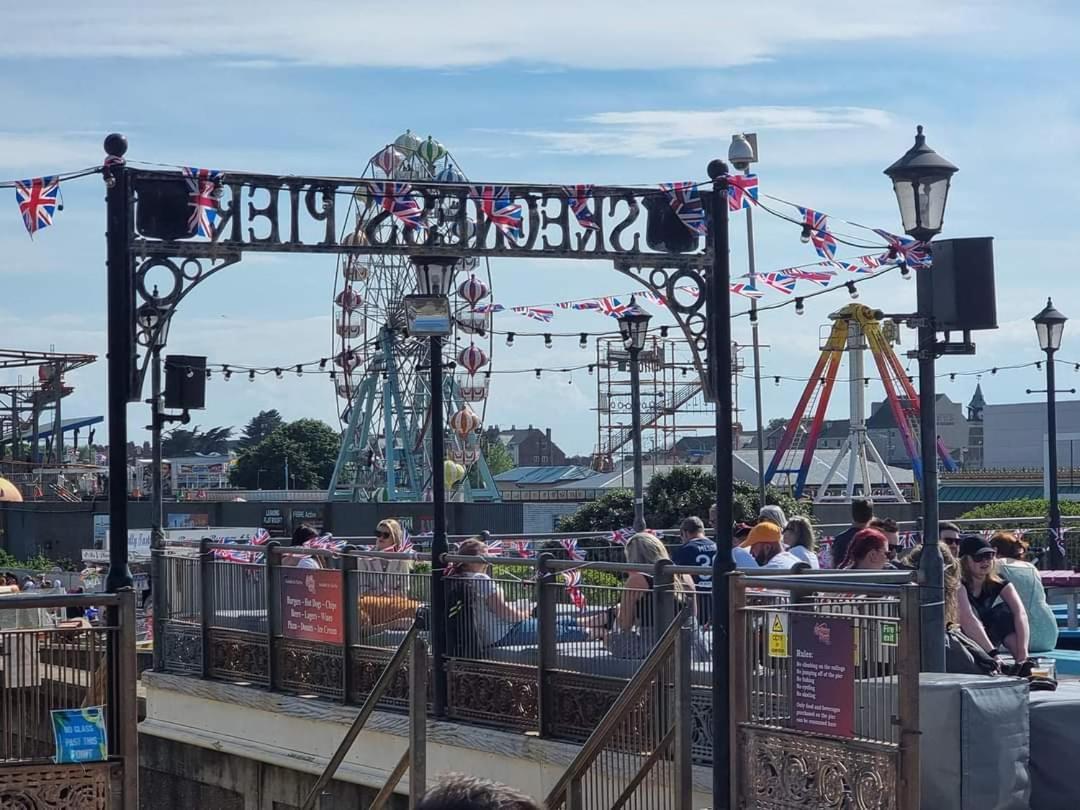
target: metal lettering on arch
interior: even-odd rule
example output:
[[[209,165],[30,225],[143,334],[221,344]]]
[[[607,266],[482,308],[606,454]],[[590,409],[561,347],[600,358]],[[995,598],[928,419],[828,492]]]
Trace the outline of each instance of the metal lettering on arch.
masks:
[[[153,218],[139,206],[161,206],[162,196],[184,179],[177,171],[114,168],[127,174],[130,212],[129,249],[134,262],[134,312],[147,303],[171,312],[194,287],[218,271],[241,261],[245,253],[364,254],[474,258],[539,258],[612,261],[614,268],[665,302],[691,347],[693,361],[707,393],[706,275],[712,262],[703,238],[691,238],[692,252],[672,253],[650,249],[646,239],[648,208],[666,200],[663,190],[645,187],[593,186],[586,198],[596,228],[579,226],[564,186],[535,184],[500,184],[512,204],[521,206],[521,235],[516,238],[495,227],[483,211],[484,182],[456,183],[411,182],[394,194],[415,203],[422,228],[408,228],[375,201],[373,193],[384,181],[355,178],[303,177],[231,172],[224,176],[212,238],[161,236],[161,229],[146,226]],[[139,398],[157,325],[136,322],[131,400]],[[168,282],[155,293],[147,278]],[[360,213],[347,215],[351,201]]]

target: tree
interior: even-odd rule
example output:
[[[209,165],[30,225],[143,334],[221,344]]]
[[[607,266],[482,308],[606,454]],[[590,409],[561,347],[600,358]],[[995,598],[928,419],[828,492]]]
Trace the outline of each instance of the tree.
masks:
[[[240,450],[248,449],[257,445],[285,423],[277,409],[262,410],[247,423],[237,445]]]
[[[328,488],[336,462],[340,441],[339,433],[319,420],[301,419],[281,426],[253,447],[241,452],[231,474],[231,482],[240,488],[255,489],[261,484],[260,471],[266,481],[278,481],[284,489],[286,465],[288,470],[290,488],[303,489]]]
[[[771,418],[764,429],[766,433],[778,428],[786,428],[790,420],[789,418],[785,417]]]
[[[697,466],[677,466],[668,473],[653,476],[645,492],[645,519],[648,526],[659,529],[676,528],[682,519],[689,516],[697,516],[707,523],[710,507],[715,501],[715,477],[712,472]],[[567,531],[613,530],[631,525],[633,519],[632,498],[629,490],[619,490],[606,494],[595,501],[584,504],[573,514],[561,519],[559,529]],[[735,522],[751,522],[755,520],[760,509],[757,486],[736,480],[733,486]],[[780,505],[787,515],[810,515],[810,504],[798,501],[774,487],[767,487],[766,492],[766,503]]]
[[[509,451],[501,441],[496,440],[485,443],[483,451],[484,457],[490,472],[494,476],[514,468],[514,463],[513,458]]]
[[[199,425],[189,429],[178,427],[173,429],[163,436],[162,443],[162,454],[166,457],[179,457],[200,454],[224,454],[228,452],[228,443],[234,430],[230,427],[215,427],[205,431],[200,431]]]

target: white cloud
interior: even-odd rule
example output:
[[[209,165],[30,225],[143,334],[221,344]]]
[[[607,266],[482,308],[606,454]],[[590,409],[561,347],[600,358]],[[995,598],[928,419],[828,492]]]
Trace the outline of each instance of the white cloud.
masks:
[[[892,117],[885,110],[858,107],[746,106],[722,110],[648,110],[594,113],[581,119],[586,129],[542,131],[534,130],[516,131],[511,134],[537,139],[545,144],[545,151],[586,156],[618,156],[636,158],[675,158],[690,155],[700,146],[724,144],[733,132],[761,130],[784,135],[790,133],[815,134],[887,131],[893,127]],[[850,161],[850,153],[845,151],[846,159]],[[849,140],[835,137],[830,140]]]
[[[133,3],[129,0],[67,1],[44,6],[22,5],[5,11],[6,28],[20,34],[6,39],[5,54],[10,58],[40,55],[44,47],[62,43],[57,57],[222,57],[231,61],[270,59],[310,64],[437,68],[469,67],[507,62],[589,68],[708,68],[753,63],[799,47],[869,41],[915,40],[921,45],[937,42],[954,46],[956,34],[969,35],[990,25],[984,3],[922,0],[868,4],[854,0],[823,0],[812,7],[796,0],[749,4],[718,4],[710,0],[685,0],[660,7],[639,0],[597,0],[587,3],[553,0],[504,8],[479,0],[464,0],[403,11],[399,5],[367,1],[309,0],[301,9],[286,0],[191,1],[181,4]]]

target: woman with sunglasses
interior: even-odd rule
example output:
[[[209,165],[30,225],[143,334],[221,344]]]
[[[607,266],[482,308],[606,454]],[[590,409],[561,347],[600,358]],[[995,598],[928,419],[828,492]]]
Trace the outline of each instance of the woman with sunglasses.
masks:
[[[1012,655],[1021,674],[1025,674],[1020,667],[1028,661],[1029,643],[1028,617],[1016,588],[998,575],[995,570],[996,550],[979,535],[967,535],[961,538],[959,546],[964,593],[974,613],[982,624],[991,643],[996,647],[1004,645]]]
[[[421,604],[411,593],[410,585],[423,585],[411,576],[413,561],[408,559],[391,559],[364,556],[362,552],[357,559],[359,605],[359,616],[358,623],[362,633],[379,631],[385,629],[404,629],[410,624]],[[375,552],[401,552],[404,540],[404,531],[399,521],[392,519],[383,519],[375,527]]]

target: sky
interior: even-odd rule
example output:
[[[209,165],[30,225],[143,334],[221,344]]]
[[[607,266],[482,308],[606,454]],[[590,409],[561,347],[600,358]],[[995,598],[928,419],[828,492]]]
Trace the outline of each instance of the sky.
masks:
[[[0,24],[7,33],[0,64],[0,181],[99,166],[105,133],[122,131],[129,139],[128,159],[231,170],[360,175],[372,155],[406,129],[441,140],[472,180],[645,185],[704,177],[708,160],[725,156],[733,132],[757,132],[761,192],[829,213],[834,230],[866,238],[843,219],[900,232],[895,196],[882,171],[911,145],[916,124],[924,124],[929,145],[957,165],[942,237],[994,236],[999,329],[976,334],[977,355],[939,360],[939,391],[966,403],[979,380],[989,404],[1030,400],[1024,389],[1042,387],[1042,372],[1033,367],[976,376],[969,372],[1040,360],[1031,320],[1051,294],[1062,313],[1080,316],[1080,284],[1069,246],[1080,201],[1080,88],[1066,78],[1078,74],[1080,9],[1070,2],[974,0],[883,2],[769,0],[728,8],[717,2],[548,2],[514,6],[462,1],[404,11],[401,5],[366,2],[253,2],[60,1],[42,5],[3,3]],[[106,413],[104,214],[102,179],[92,176],[63,185],[64,207],[51,227],[29,239],[12,198],[0,222],[0,347],[96,353],[102,360],[69,376],[77,391],[64,404],[65,416]],[[287,367],[331,354],[334,258],[255,255],[200,285],[176,312],[168,352],[207,356],[210,363]],[[485,423],[548,426],[567,453],[590,453],[596,443],[596,379],[578,372],[496,376],[487,405]],[[772,378],[809,376],[828,314],[849,301],[842,289],[807,301],[802,317],[789,306],[761,317],[764,419],[790,415],[804,384]],[[241,426],[260,409],[276,408],[288,419],[315,417],[336,425],[339,405],[329,380],[286,373],[284,379],[212,379],[197,424]],[[506,259],[490,263],[494,299],[510,307],[626,292],[636,286],[602,263]],[[815,260],[796,226],[758,211],[754,219],[757,269],[765,272]],[[595,354],[567,338],[545,350],[542,339],[521,339],[511,348],[497,341],[490,366],[496,370],[579,365]],[[894,274],[862,284],[861,302],[892,311],[913,311],[916,285]],[[551,330],[594,332],[614,327],[602,314],[560,312]],[[744,213],[732,219],[732,273],[747,272]],[[518,315],[496,315],[497,330],[543,331]],[[1061,358],[1080,362],[1080,338],[1067,325]],[[131,438],[144,439],[145,406],[130,407]],[[749,343],[748,319],[736,317],[733,339]],[[828,415],[846,417],[847,396],[836,394]],[[1065,388],[1080,380],[1070,367],[1059,378]],[[867,388],[868,400],[882,398],[876,381]],[[653,307],[658,323],[673,323],[670,315]],[[740,398],[752,402],[750,383],[744,379]],[[770,290],[763,304],[784,298]]]

